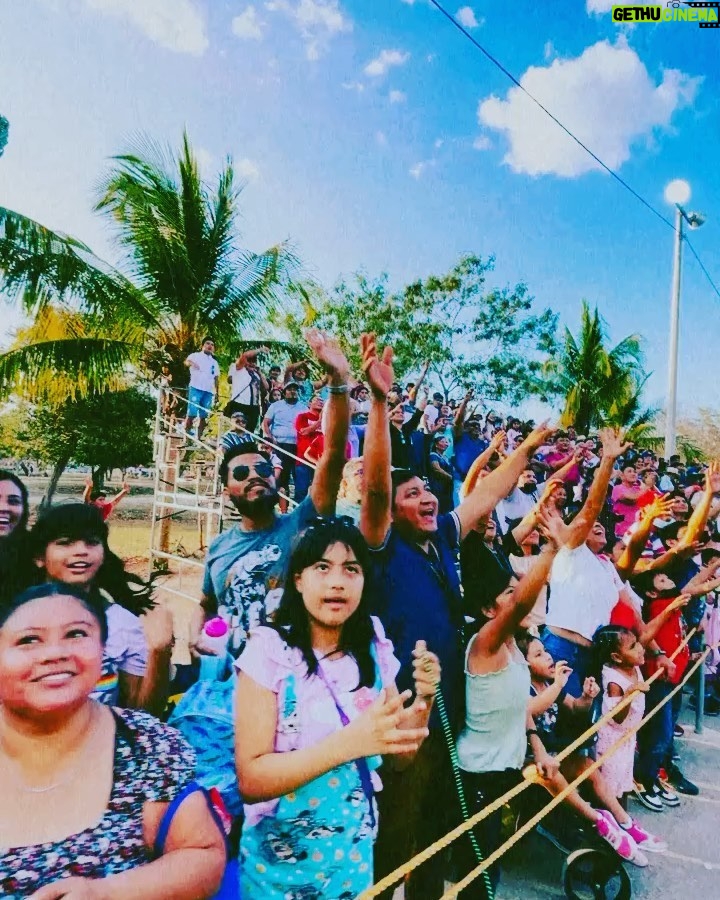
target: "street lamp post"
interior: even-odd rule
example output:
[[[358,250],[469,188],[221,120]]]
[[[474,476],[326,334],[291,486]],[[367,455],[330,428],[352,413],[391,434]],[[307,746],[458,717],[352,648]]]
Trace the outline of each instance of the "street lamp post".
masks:
[[[699,228],[705,220],[701,214],[686,212],[682,204],[687,203],[691,196],[690,186],[686,181],[679,179],[669,183],[665,190],[665,199],[675,205],[675,230],[671,295],[668,367],[668,380],[664,455],[666,460],[676,453],[677,382],[679,335],[679,323],[682,259],[683,226],[686,222],[691,229]]]

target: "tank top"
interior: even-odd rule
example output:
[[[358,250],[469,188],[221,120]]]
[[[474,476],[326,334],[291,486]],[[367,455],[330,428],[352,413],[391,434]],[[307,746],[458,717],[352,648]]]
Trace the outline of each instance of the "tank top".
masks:
[[[471,674],[468,669],[468,658],[476,636],[469,642],[465,655],[466,715],[465,727],[458,740],[457,747],[460,766],[464,771],[481,773],[523,768],[526,752],[526,716],[531,684],[529,669],[525,660],[517,649],[511,650],[511,659],[507,666],[499,671],[483,674]]]

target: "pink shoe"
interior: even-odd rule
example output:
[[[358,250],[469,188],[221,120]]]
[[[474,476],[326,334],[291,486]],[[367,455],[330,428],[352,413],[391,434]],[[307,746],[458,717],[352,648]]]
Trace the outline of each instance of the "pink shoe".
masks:
[[[622,859],[639,867],[646,867],[649,863],[647,857],[640,851],[631,835],[626,831],[618,826],[613,816],[605,810],[598,810],[599,817],[595,824],[596,831],[615,851]]]
[[[638,847],[647,852],[662,852],[668,849],[667,843],[648,832],[636,821],[632,820],[631,826],[622,829],[632,837]]]

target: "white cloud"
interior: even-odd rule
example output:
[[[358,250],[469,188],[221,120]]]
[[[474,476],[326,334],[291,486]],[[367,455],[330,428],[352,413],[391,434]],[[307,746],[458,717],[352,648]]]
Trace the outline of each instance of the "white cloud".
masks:
[[[251,40],[261,40],[263,36],[263,30],[264,24],[260,19],[254,5],[249,5],[242,13],[232,19],[231,27],[233,34],[242,39]]]
[[[368,63],[364,69],[365,74],[370,77],[379,77],[385,75],[391,67],[400,66],[406,63],[410,56],[408,52],[392,49],[388,50],[384,48],[379,55]]]
[[[353,81],[355,82],[343,82],[342,85],[343,89],[354,92],[361,93],[365,91],[365,84],[361,82]]]
[[[656,84],[635,51],[620,39],[615,45],[602,41],[590,46],[577,58],[554,61],[547,67],[530,67],[519,80],[523,86],[611,168],[618,168],[629,159],[632,146],[640,141],[651,142],[655,130],[669,127],[674,112],[692,102],[701,79],[691,77],[676,69],[664,69],[661,82]],[[540,110],[518,87],[512,87],[504,99],[493,96],[479,102],[478,117],[480,124],[506,134],[510,144],[504,160],[514,171],[532,175],[551,174],[571,178],[599,168],[593,159]]]
[[[414,5],[415,1],[416,0],[402,0],[400,1],[408,5]]]
[[[457,21],[466,28],[470,29],[478,27],[481,23],[478,21],[472,8],[468,6],[464,6],[457,10],[456,17]]]
[[[375,138],[378,145],[383,146],[387,146],[387,136],[383,131],[379,130],[375,133]]]
[[[289,18],[304,40],[307,60],[316,61],[326,49],[331,39],[338,34],[352,31],[353,25],[350,19],[343,13],[338,0],[301,0],[294,2],[287,0],[269,0],[264,4],[270,12],[282,12]]]
[[[549,61],[554,58],[557,54],[553,42],[549,39],[545,44],[543,50],[543,56],[545,61]]]
[[[205,18],[194,0],[85,0],[86,4],[93,9],[118,18],[126,19],[140,30],[148,38],[159,45],[176,52],[200,56],[204,53],[208,46]]]
[[[260,176],[260,171],[256,163],[247,158],[242,158],[233,162],[233,165],[235,172],[241,180],[248,182],[256,181]]]
[[[602,14],[610,12],[612,10],[612,6],[615,4],[615,0],[586,0],[586,11],[590,14]]]
[[[202,146],[196,146],[194,149],[195,156],[200,170],[201,178],[206,179],[212,177],[214,164],[214,158],[212,153]]]
[[[426,56],[426,61],[428,64],[432,64],[436,59],[437,58],[437,54],[435,53],[431,53]]]
[[[420,161],[411,166],[409,170],[409,175],[415,179],[418,180],[430,169],[436,165],[436,159],[430,159],[428,160]]]
[[[391,90],[388,95],[388,98],[391,104],[397,104],[404,103],[407,99],[407,95],[403,92],[399,90]]]
[[[440,149],[444,144],[444,140],[440,138],[439,138],[435,140],[434,145],[435,149]]]
[[[476,150],[480,151],[484,151],[489,149],[493,146],[492,142],[488,136],[484,135],[480,135],[474,139],[472,147]]]

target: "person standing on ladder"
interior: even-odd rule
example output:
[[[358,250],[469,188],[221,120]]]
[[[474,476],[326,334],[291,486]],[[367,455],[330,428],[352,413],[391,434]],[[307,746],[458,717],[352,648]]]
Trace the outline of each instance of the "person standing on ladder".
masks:
[[[195,417],[198,419],[197,439],[200,440],[206,425],[208,416],[218,393],[218,387],[220,368],[218,363],[214,356],[215,344],[211,337],[207,336],[203,338],[201,350],[190,354],[185,360],[185,364],[190,370],[190,380],[188,397],[187,416],[185,422],[185,430],[187,435],[193,429]]]

